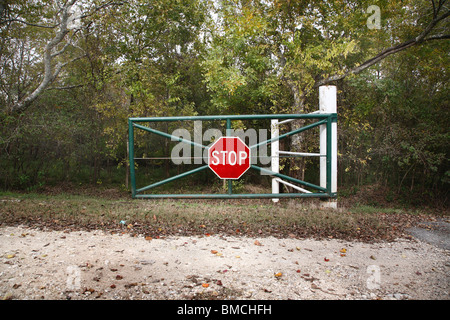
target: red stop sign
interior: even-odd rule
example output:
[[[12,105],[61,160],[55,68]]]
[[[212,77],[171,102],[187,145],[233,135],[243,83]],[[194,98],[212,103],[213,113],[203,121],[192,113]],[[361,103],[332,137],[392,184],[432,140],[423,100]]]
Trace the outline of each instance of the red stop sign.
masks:
[[[238,137],[221,137],[208,149],[208,165],[217,176],[222,179],[239,179],[250,167],[250,148]]]

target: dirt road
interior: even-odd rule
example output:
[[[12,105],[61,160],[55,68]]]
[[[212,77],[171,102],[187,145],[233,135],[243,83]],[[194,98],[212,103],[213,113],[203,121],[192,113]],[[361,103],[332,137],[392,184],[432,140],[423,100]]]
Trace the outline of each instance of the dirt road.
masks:
[[[449,251],[418,240],[401,239],[391,242],[366,243],[335,240],[289,239],[237,237],[215,235],[211,236],[169,237],[162,239],[148,239],[98,231],[89,232],[81,231],[42,231],[25,227],[2,226],[0,230],[0,297],[6,299],[272,299],[449,299],[450,279],[450,266]]]

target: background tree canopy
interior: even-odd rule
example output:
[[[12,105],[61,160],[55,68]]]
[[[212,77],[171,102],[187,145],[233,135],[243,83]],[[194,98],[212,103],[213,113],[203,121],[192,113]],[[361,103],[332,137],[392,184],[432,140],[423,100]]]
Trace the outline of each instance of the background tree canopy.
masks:
[[[435,199],[446,205],[450,181],[448,120],[449,116],[449,5],[447,0],[347,1],[185,0],[121,0],[0,0],[0,187],[4,189],[33,189],[60,183],[110,183],[125,187],[127,156],[127,118],[133,116],[155,116],[229,114],[305,113],[317,110],[318,86],[332,83],[338,87],[339,188],[347,192],[368,184],[387,189],[386,198],[419,194],[423,197],[405,197],[410,201]],[[298,163],[285,161],[283,170],[290,174],[315,178],[317,163],[302,160]],[[168,156],[173,145],[161,138],[138,145],[140,153]],[[284,148],[292,150],[313,150],[318,142],[307,135],[299,139],[292,139]],[[153,169],[156,177],[181,169],[168,162],[162,161],[140,166]],[[163,124],[161,130],[172,131],[180,124]]]

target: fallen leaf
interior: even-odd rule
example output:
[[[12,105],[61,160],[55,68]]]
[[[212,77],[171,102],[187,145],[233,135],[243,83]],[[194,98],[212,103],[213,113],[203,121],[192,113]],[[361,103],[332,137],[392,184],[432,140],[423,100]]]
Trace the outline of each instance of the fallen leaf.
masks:
[[[299,251],[302,249],[300,247],[296,247],[296,250]]]
[[[209,233],[205,233],[206,238],[207,237],[211,236],[211,234]]]
[[[328,262],[330,260],[325,257],[324,260],[326,262]]]
[[[216,250],[211,250],[212,255],[213,254],[217,254],[219,252]]]
[[[375,260],[377,259],[372,255],[371,254],[370,259]]]
[[[206,225],[200,225],[200,228],[206,228]]]
[[[116,278],[116,280],[122,280],[123,278],[123,276],[119,275],[117,275]]]
[[[204,283],[203,282],[202,287],[207,288],[209,287],[209,284],[208,283]]]
[[[95,289],[91,288],[85,288],[83,292],[83,294],[89,292],[91,294],[95,292]]]
[[[9,292],[4,295],[6,296],[3,296],[2,300],[12,300],[13,298],[13,294],[10,292]]]
[[[300,273],[302,271],[299,269],[295,271],[298,273]]]
[[[10,254],[5,257],[8,259],[10,259],[15,257],[15,254]]]
[[[136,283],[132,283],[126,284],[123,286],[128,289],[132,287],[139,285],[135,282]]]
[[[342,253],[346,253],[347,250],[344,248],[343,248],[339,251]]]
[[[282,277],[282,273],[280,272],[277,273],[273,275],[277,278],[281,278]]]
[[[257,240],[255,240],[254,244],[258,246],[262,246],[262,244]]]
[[[152,241],[152,237],[150,236],[146,236],[145,239],[146,240],[150,241],[151,239]]]
[[[221,280],[217,280],[216,284],[220,286],[224,285],[223,284]]]

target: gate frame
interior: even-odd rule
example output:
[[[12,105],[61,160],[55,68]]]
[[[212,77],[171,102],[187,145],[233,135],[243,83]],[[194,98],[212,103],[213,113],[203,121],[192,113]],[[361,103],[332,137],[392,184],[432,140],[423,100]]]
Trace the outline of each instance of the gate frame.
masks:
[[[132,198],[201,198],[206,199],[210,198],[217,199],[258,198],[299,198],[303,197],[332,198],[336,198],[337,194],[335,189],[332,186],[332,151],[333,153],[332,142],[336,137],[332,139],[332,126],[337,123],[337,113],[320,113],[302,114],[278,114],[256,115],[228,115],[206,116],[162,117],[136,117],[128,119],[129,133],[129,162]],[[272,136],[271,138],[248,147],[251,149],[256,148],[262,145],[277,142],[282,139],[292,135],[297,134],[312,128],[319,126],[326,131],[326,152],[325,157],[322,153],[322,147],[320,156],[326,158],[326,178],[325,185],[318,186],[259,166],[251,165],[252,169],[259,171],[263,174],[272,176],[279,181],[283,179],[318,190],[318,192],[302,193],[269,193],[247,194],[233,194],[232,189],[232,181],[228,179],[228,192],[221,194],[138,194],[141,192],[162,185],[198,172],[208,168],[207,164],[189,171],[152,184],[142,188],[136,189],[135,168],[134,145],[134,128],[141,129],[176,141],[188,143],[198,147],[209,148],[195,142],[138,124],[145,122],[184,121],[207,120],[226,120],[226,132],[228,137],[232,120],[254,120],[256,119],[283,119],[291,121],[298,119],[318,119],[319,121],[277,136]]]

